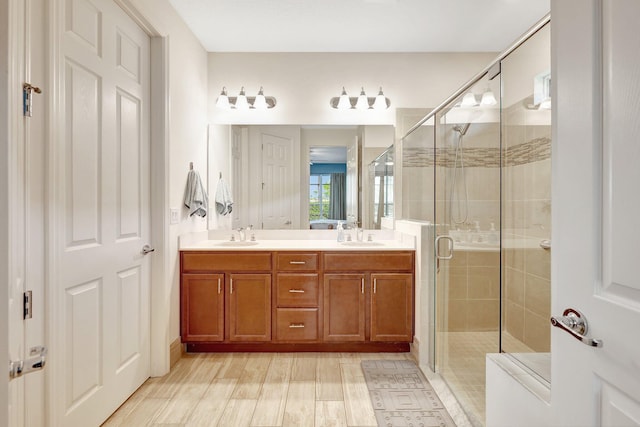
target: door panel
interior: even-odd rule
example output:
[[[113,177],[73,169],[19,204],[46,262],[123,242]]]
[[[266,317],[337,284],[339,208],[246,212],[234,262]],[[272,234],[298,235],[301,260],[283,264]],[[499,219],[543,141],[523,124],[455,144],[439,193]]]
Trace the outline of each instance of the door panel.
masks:
[[[231,274],[229,285],[229,340],[250,342],[259,341],[271,341],[271,274]]]
[[[323,332],[325,341],[365,341],[365,276],[361,274],[324,274],[324,325]]]
[[[181,333],[183,341],[224,341],[224,274],[183,274],[181,285]]]
[[[251,217],[249,221],[254,221],[261,224],[263,229],[299,228],[300,218],[300,190],[299,186],[300,178],[300,128],[296,126],[249,126],[249,168],[260,172],[256,175],[247,175],[251,180],[249,193],[249,200],[256,198],[259,202]]]
[[[371,295],[371,341],[380,341],[411,342],[413,337],[413,274],[372,274],[373,289]]]
[[[53,317],[61,323],[53,326],[52,344],[59,352],[52,361],[52,368],[61,371],[52,377],[52,390],[64,390],[59,396],[51,396],[55,419],[51,423],[57,425],[97,425],[109,416],[149,375],[149,287],[149,257],[141,254],[142,247],[150,242],[149,177],[149,37],[111,1],[70,0],[59,5],[64,16],[65,27],[61,37],[61,122],[64,126],[55,167],[54,185],[59,191],[56,233],[61,240],[53,240],[54,278]]]
[[[553,180],[559,183],[553,192],[553,207],[552,297],[554,315],[561,315],[563,310],[570,307],[582,311],[589,322],[588,336],[604,341],[602,348],[588,347],[556,327],[552,332],[552,404],[553,422],[559,425],[640,425],[640,380],[637,362],[640,358],[640,343],[637,339],[637,326],[640,322],[640,282],[636,272],[640,229],[633,225],[640,209],[640,195],[637,190],[640,174],[637,165],[640,160],[638,117],[640,113],[640,78],[638,74],[640,42],[637,31],[637,18],[640,14],[640,3],[630,0],[552,2],[554,59],[558,77],[553,96],[557,107],[556,135]],[[576,48],[576,37],[587,42]],[[595,410],[584,410],[597,402]]]
[[[291,196],[292,188],[292,160],[293,143],[291,139],[265,133],[262,133],[263,177],[263,202],[262,206],[263,218],[263,228],[272,229],[291,228],[292,212],[292,200]]]

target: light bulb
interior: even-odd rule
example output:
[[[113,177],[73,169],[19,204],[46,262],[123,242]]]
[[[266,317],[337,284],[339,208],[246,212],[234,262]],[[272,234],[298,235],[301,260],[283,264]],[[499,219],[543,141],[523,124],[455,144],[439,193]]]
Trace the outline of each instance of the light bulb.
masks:
[[[490,89],[487,89],[483,94],[481,100],[480,105],[485,106],[497,105],[497,101],[493,93]]]
[[[265,96],[264,97],[263,89],[261,86],[260,89],[254,100],[253,107],[257,109],[267,109],[268,107]]]
[[[466,94],[465,94],[461,102],[461,106],[464,107],[472,107],[477,105],[476,99],[474,94],[470,92]]]
[[[236,109],[244,110],[249,109],[249,104],[246,97],[244,89],[242,86],[241,90],[236,99],[235,105]]]
[[[351,108],[351,104],[348,96],[344,87],[343,88],[343,89],[338,102],[337,108],[342,110]]]
[[[216,107],[223,109],[230,109],[230,105],[229,100],[226,89],[224,86],[216,102]]]
[[[386,99],[384,95],[381,86],[379,92],[377,95],[373,104],[373,108],[377,110],[380,110],[388,108],[387,105]]]
[[[360,95],[359,95],[356,103],[355,108],[360,110],[364,110],[369,108],[368,100],[363,88],[362,86]]]

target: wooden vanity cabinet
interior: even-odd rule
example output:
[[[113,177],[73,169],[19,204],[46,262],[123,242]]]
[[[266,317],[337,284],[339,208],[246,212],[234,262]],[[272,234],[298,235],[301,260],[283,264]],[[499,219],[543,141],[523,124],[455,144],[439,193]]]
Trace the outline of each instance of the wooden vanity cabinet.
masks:
[[[413,338],[413,283],[414,253],[405,251],[389,252],[329,252],[324,254],[324,278],[325,306],[324,339],[330,341],[411,342]],[[360,271],[359,275],[347,274],[347,272]]]
[[[186,343],[223,342],[266,342],[271,340],[271,320],[272,254],[268,252],[249,252],[245,253],[225,252],[183,251],[181,255],[181,340]]]
[[[413,338],[414,298],[414,251],[369,251],[310,252],[300,251],[183,251],[181,255],[181,336],[189,351],[407,351]]]

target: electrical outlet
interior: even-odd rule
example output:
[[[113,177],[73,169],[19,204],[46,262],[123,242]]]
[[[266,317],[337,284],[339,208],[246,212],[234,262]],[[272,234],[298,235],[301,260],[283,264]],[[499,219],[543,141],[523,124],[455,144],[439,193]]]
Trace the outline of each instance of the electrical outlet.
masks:
[[[179,222],[179,209],[177,208],[171,208],[170,211],[170,224],[178,224]]]

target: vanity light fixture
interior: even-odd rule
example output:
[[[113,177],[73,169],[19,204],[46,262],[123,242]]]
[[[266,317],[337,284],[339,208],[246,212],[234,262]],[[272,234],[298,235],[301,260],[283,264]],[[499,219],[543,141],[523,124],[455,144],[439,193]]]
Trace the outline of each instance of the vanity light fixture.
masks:
[[[343,86],[342,92],[338,100],[338,101],[337,105],[333,108],[342,109],[340,110],[348,109],[352,108],[352,105],[344,87]]]
[[[255,109],[262,110],[274,108],[276,104],[276,99],[273,97],[264,95],[263,87],[262,86],[256,96],[248,96],[247,97],[243,86],[241,89],[237,97],[229,97],[225,86],[223,88],[216,102],[216,107],[227,110],[231,109],[244,110]]]
[[[223,87],[223,88],[216,102],[216,107],[223,109],[229,109],[232,107],[231,106],[229,102],[229,98],[227,94],[226,87]]]
[[[464,95],[460,105],[462,107],[472,107],[478,105],[475,95],[471,92],[469,92]]]
[[[341,95],[338,97],[334,97],[330,99],[330,106],[335,109],[345,110],[349,109],[368,110],[368,109],[383,110],[390,107],[390,100],[385,97],[381,87],[376,97],[367,97],[363,86],[358,97],[349,97],[344,87],[343,87]]]
[[[497,101],[492,91],[488,88],[487,89],[483,94],[480,103],[481,106],[489,106],[496,105]]]
[[[374,109],[379,110],[388,108],[388,102],[387,98],[383,95],[382,87],[380,87],[379,91],[374,101],[373,106]]]
[[[369,108],[369,103],[363,87],[361,89],[360,95],[358,96],[355,108],[360,110],[364,110]]]

